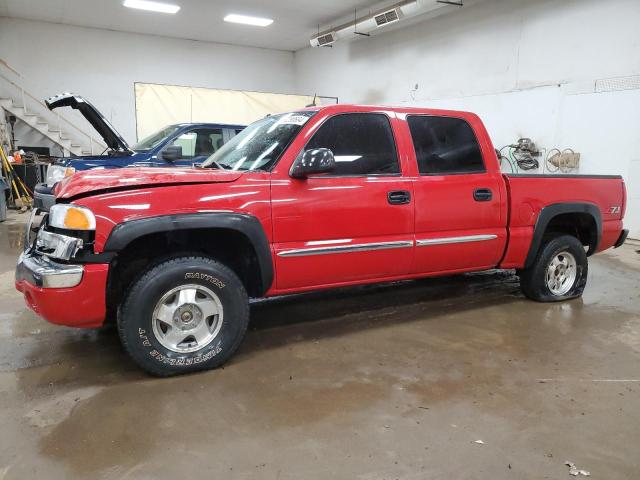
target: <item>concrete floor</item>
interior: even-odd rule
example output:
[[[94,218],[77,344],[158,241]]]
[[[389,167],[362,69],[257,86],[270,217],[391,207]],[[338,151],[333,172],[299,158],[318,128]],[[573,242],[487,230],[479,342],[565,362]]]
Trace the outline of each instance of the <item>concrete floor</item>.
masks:
[[[559,304],[538,304],[523,299],[516,277],[505,271],[305,295],[256,303],[252,308],[252,327],[238,354],[224,369],[170,379],[153,379],[140,372],[123,353],[114,330],[82,331],[49,325],[29,311],[13,287],[13,271],[26,215],[13,214],[0,230],[0,479],[50,478],[169,478],[354,479],[435,478],[458,479],[569,478],[567,460],[591,472],[593,478],[610,480],[640,478],[640,256],[631,245],[591,258],[588,286],[583,299]]]

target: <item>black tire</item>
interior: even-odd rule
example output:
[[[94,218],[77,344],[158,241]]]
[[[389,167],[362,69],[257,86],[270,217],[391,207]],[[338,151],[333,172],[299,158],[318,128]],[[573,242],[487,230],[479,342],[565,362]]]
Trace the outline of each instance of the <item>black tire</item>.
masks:
[[[133,283],[125,297],[118,318],[118,332],[124,348],[138,365],[152,375],[163,377],[190,372],[215,368],[226,362],[238,348],[245,334],[249,319],[249,306],[247,293],[242,283],[235,273],[224,265],[210,258],[197,256],[184,256],[165,261],[150,268]],[[154,331],[153,318],[156,305],[169,291],[184,285],[199,285],[214,293],[222,306],[222,316],[220,329],[213,339],[199,350],[191,352],[178,352],[165,347],[159,340]]]
[[[526,297],[532,300],[542,302],[555,302],[580,297],[585,289],[588,273],[588,259],[581,242],[576,238],[570,235],[563,235],[547,240],[541,247],[532,265],[528,268],[519,271],[521,289]],[[565,293],[557,294],[550,289],[547,283],[547,269],[554,258],[563,252],[568,252],[574,257],[576,264],[576,275],[571,286]]]

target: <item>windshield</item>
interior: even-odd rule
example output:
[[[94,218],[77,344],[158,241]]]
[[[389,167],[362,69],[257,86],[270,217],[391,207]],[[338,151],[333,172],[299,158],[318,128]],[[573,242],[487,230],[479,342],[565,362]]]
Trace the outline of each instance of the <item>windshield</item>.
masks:
[[[317,112],[314,111],[303,111],[269,116],[253,123],[247,127],[202,163],[202,168],[211,167],[242,171],[257,170],[266,170],[276,163],[281,155],[306,122]]]
[[[175,125],[171,125],[164,128],[158,131],[153,134],[146,137],[139,142],[134,145],[133,148],[136,151],[147,151],[152,149],[156,146],[166,138],[171,135],[178,130],[179,126]]]

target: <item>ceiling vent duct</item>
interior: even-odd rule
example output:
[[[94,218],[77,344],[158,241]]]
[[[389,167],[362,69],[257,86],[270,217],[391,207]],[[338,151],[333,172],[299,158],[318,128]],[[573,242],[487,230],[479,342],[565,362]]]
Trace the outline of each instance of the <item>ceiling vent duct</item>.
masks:
[[[395,8],[376,15],[373,18],[378,28],[392,23],[400,21],[400,10]]]
[[[328,46],[339,40],[352,39],[361,36],[369,36],[369,34],[375,32],[380,28],[391,24],[395,24],[409,18],[424,14],[438,15],[440,10],[443,12],[450,11],[453,7],[449,4],[438,3],[436,0],[404,0],[379,11],[370,13],[360,18],[354,18],[348,22],[323,32],[321,31],[310,40],[311,46],[315,47]]]
[[[332,44],[336,41],[336,36],[335,32],[328,32],[330,33],[325,33],[315,37],[310,40],[311,47],[319,47],[328,46]]]

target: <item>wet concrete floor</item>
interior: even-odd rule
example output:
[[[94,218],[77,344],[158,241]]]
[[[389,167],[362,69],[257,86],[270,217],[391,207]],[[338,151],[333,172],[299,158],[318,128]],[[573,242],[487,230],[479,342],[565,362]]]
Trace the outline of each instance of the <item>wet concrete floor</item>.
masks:
[[[0,228],[0,479],[161,478],[362,479],[551,479],[570,478],[565,460],[591,472],[593,479],[631,479],[640,477],[640,264],[639,246],[630,246],[591,258],[588,286],[583,299],[560,304],[537,304],[524,299],[512,272],[494,272],[304,295],[254,303],[251,310],[252,326],[239,352],[224,369],[170,379],[154,379],[139,371],[123,353],[114,330],[83,331],[49,325],[27,309],[12,283],[25,215],[13,214]]]

